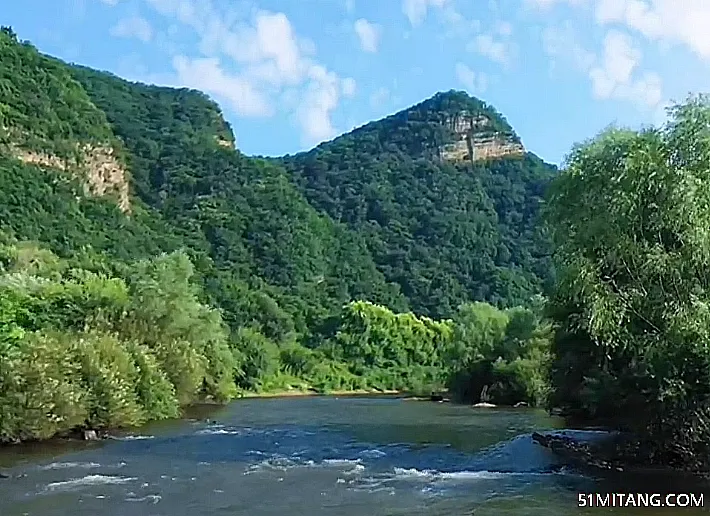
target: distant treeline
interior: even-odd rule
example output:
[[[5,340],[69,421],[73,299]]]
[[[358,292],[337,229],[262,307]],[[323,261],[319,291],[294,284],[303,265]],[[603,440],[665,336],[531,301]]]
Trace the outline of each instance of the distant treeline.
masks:
[[[129,264],[109,262],[88,252],[67,261],[33,244],[8,241],[0,247],[0,441],[46,438],[74,428],[100,428],[136,425],[149,420],[177,417],[184,406],[201,400],[227,401],[246,391],[260,392],[297,388],[327,392],[331,390],[398,390],[430,394],[450,384],[461,396],[477,396],[486,384],[492,401],[540,403],[545,397],[544,363],[549,360],[549,326],[542,325],[535,311],[520,308],[502,311],[483,303],[464,304],[453,319],[439,322],[409,314],[396,314],[385,308],[362,301],[350,303],[325,323],[311,344],[288,340],[276,342],[250,326],[231,332],[216,309],[202,302],[191,262],[184,253],[178,252]]]

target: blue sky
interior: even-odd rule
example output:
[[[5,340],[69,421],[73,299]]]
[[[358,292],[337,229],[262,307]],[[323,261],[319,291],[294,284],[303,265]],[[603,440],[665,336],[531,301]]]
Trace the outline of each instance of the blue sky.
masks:
[[[29,39],[42,51],[70,61],[110,71],[132,80],[201,89],[217,100],[234,129],[238,147],[247,154],[277,155],[301,151],[353,128],[416,103],[442,90],[463,89],[499,108],[520,135],[526,147],[550,162],[559,163],[574,143],[592,136],[611,123],[635,127],[662,121],[665,106],[672,100],[682,100],[690,92],[710,92],[710,0],[28,0],[3,3],[0,24],[11,25],[22,39]]]

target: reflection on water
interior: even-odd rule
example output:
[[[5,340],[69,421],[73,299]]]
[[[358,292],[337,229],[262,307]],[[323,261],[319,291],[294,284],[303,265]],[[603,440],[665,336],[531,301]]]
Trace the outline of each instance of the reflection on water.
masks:
[[[706,485],[661,474],[642,477],[616,473],[604,478],[593,478],[567,468],[529,438],[532,431],[553,430],[561,423],[540,411],[475,409],[457,405],[407,401],[391,398],[318,398],[242,400],[216,411],[202,408],[187,421],[156,424],[103,443],[47,444],[9,448],[0,452],[0,467],[15,478],[0,480],[0,515],[63,515],[231,515],[455,515],[516,514],[553,516],[598,513],[599,509],[577,509],[577,493],[604,489],[618,491],[705,489]],[[616,509],[608,514],[688,514],[688,510]]]

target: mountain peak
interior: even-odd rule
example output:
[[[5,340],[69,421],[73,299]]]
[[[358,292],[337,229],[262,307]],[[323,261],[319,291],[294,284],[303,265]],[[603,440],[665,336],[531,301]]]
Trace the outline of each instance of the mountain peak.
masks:
[[[512,155],[522,155],[525,151],[519,138],[505,118],[494,108],[478,98],[468,95],[465,91],[450,90],[446,92],[440,92],[418,104],[395,115],[411,121],[418,121],[439,125],[442,129],[442,138],[436,147],[437,155],[441,160],[451,162],[476,161],[500,158]]]
[[[479,98],[469,95],[466,91],[453,90],[442,91],[403,111],[411,116],[416,114],[420,115],[447,115],[451,117],[463,115],[481,116],[488,119],[492,128],[499,132],[515,136],[514,130],[507,121],[495,108]]]
[[[450,90],[438,93],[421,102],[378,121],[371,122],[337,139],[356,140],[372,148],[372,152],[377,153],[379,149],[395,147],[408,156],[417,156],[447,162],[473,162],[522,155],[526,152],[520,139],[507,121],[495,108],[463,91]],[[330,145],[326,143],[318,147],[323,148]]]

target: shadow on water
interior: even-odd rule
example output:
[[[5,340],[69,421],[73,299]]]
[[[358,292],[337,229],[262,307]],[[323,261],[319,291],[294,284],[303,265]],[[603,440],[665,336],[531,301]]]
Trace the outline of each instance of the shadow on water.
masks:
[[[0,446],[0,471],[6,468],[16,467],[21,464],[34,463],[44,460],[52,460],[74,452],[89,452],[93,450],[98,450],[112,443],[112,439],[96,441],[85,441],[74,438],[56,438],[43,441],[29,442]],[[136,433],[153,434],[168,434],[183,428],[186,422],[214,420],[227,411],[228,407],[212,404],[200,404],[186,408],[182,419],[154,422],[137,429],[128,429],[112,432],[112,436],[119,438],[135,435]]]

